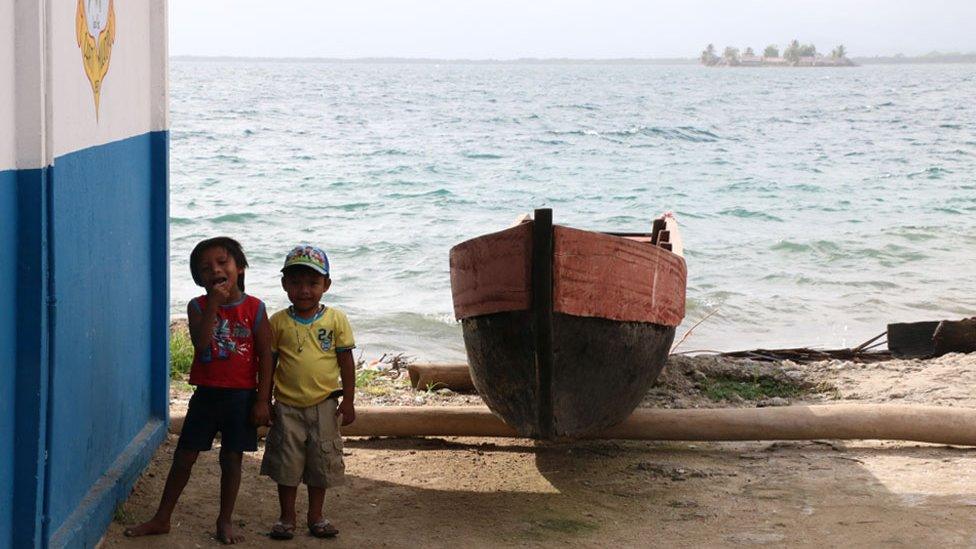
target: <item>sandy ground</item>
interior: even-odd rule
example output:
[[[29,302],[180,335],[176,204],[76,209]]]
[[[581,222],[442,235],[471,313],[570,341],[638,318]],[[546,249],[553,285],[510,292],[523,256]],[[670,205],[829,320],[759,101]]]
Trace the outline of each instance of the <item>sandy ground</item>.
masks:
[[[328,493],[326,513],[342,532],[335,541],[310,538],[300,520],[298,536],[282,546],[385,547],[614,546],[713,547],[738,546],[923,546],[968,547],[976,545],[976,453],[970,449],[911,443],[844,441],[724,443],[671,443],[600,441],[556,444],[510,439],[435,438],[427,439],[346,439],[347,485]],[[643,405],[668,407],[743,406],[841,402],[894,402],[976,407],[976,355],[950,355],[929,361],[893,361],[864,365],[835,361],[811,364],[734,362],[708,357],[674,359]],[[206,547],[218,545],[211,537],[217,505],[219,471],[215,452],[202,456],[174,516],[170,535],[130,540],[122,536],[123,527],[149,518],[155,510],[176,441],[171,435],[155,456],[105,537],[105,547]],[[261,450],[247,456],[236,518],[251,547],[273,544],[266,534],[277,515],[275,486],[258,474]],[[789,398],[712,400],[703,393],[711,379],[740,376],[745,379],[769,377],[803,388],[803,394]],[[408,391],[396,380],[362,395],[358,403],[430,405],[478,402],[476,396]],[[178,392],[173,398],[174,413],[179,413],[186,395]]]

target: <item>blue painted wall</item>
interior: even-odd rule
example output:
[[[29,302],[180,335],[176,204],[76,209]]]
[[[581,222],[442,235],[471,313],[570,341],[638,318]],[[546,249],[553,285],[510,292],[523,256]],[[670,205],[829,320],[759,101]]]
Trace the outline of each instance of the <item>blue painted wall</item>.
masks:
[[[12,314],[16,309],[17,262],[10,259],[17,257],[17,174],[14,170],[0,171],[0,259],[0,290],[0,434],[0,456],[13,456],[15,437],[7,435],[14,432],[14,407],[16,364],[16,314]],[[13,460],[0,457],[0,532],[10,532],[13,504]]]
[[[16,288],[16,308],[13,315],[16,325],[15,342],[7,351],[13,351],[15,370],[13,388],[13,453],[0,456],[0,462],[6,461],[13,469],[13,507],[10,514],[0,520],[9,520],[11,547],[37,547],[43,542],[44,460],[44,442],[47,398],[46,383],[48,371],[46,318],[47,310],[45,285],[46,259],[45,200],[44,185],[46,169],[28,169],[15,172],[15,196],[5,195],[2,202],[7,207],[11,198],[16,209],[16,226],[12,236],[15,240]]]
[[[168,397],[168,235],[167,132],[153,132],[63,155],[45,170],[0,171],[0,257],[18,259],[0,263],[0,311],[16,311],[16,315],[0,315],[0,433],[15,433],[0,439],[0,547],[91,547],[97,542],[111,519],[115,506],[126,498],[133,483],[165,435]]]
[[[142,429],[158,430],[161,424],[153,421],[153,390],[163,390],[153,370],[166,365],[153,360],[154,341],[167,337],[152,330],[157,293],[167,285],[166,273],[153,272],[159,250],[154,248],[153,188],[155,167],[164,162],[165,152],[150,133],[83,150],[56,159],[50,171],[50,263],[53,275],[48,291],[57,299],[51,319],[51,356],[55,367],[51,372],[47,484],[59,494],[47,502],[47,515],[51,525],[62,525],[50,535],[56,539],[85,520],[84,515],[72,516],[91,489],[133,441],[154,435]],[[79,426],[84,428],[86,436],[78,436]]]

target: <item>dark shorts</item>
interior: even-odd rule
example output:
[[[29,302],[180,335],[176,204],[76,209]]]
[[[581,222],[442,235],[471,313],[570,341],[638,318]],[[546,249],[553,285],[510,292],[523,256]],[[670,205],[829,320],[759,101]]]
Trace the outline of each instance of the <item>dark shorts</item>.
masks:
[[[253,406],[256,400],[256,391],[249,389],[233,389],[206,387],[201,386],[196,389],[190,400],[187,414],[182,429],[177,448],[186,450],[203,451],[210,450],[217,431],[221,433],[221,447],[233,452],[257,451],[257,430],[250,420]]]

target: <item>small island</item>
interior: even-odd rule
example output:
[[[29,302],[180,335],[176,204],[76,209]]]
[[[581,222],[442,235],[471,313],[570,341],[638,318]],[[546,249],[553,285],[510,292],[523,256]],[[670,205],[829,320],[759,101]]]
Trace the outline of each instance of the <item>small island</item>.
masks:
[[[829,56],[824,55],[818,52],[813,44],[801,44],[795,38],[783,51],[781,56],[778,46],[770,45],[765,48],[761,55],[756,55],[752,47],[748,47],[740,54],[740,49],[730,46],[726,46],[721,56],[717,55],[715,46],[711,43],[701,52],[700,61],[703,65],[711,67],[848,67],[857,65],[848,58],[845,46],[840,45],[833,49]]]

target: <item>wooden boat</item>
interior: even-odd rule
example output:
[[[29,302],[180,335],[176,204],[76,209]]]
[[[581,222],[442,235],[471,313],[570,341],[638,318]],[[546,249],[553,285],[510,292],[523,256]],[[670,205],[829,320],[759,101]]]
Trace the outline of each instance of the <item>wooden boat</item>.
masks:
[[[664,366],[678,325],[684,317],[686,272],[675,221],[670,215],[654,221],[652,233],[598,233],[552,224],[552,210],[543,209],[509,229],[475,238],[455,246],[450,253],[451,279],[455,316],[461,321],[472,381],[490,409],[523,436],[545,439],[586,436],[620,422],[632,412]]]

